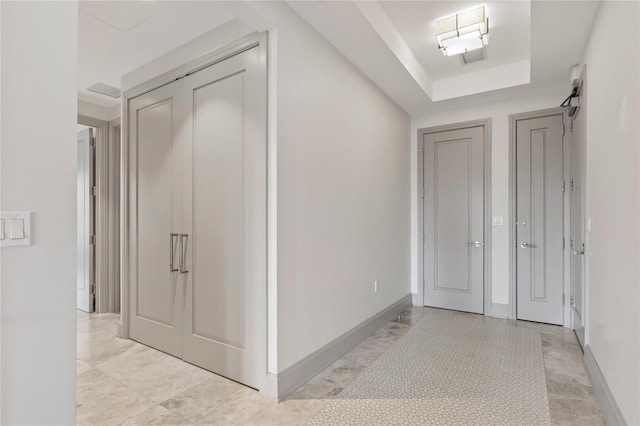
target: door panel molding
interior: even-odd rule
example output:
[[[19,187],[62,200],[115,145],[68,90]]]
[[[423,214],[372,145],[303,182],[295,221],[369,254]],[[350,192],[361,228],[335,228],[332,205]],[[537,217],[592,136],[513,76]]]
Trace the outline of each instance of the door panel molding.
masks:
[[[262,358],[254,333],[266,316],[264,291],[266,287],[266,185],[266,143],[259,128],[255,127],[252,118],[261,116],[261,71],[253,65],[258,60],[259,50],[254,48],[185,78],[184,83],[190,125],[185,130],[184,162],[187,170],[183,184],[183,231],[189,234],[189,255],[186,264],[191,273],[186,277],[185,321],[183,325],[183,360],[258,389],[262,372],[258,367]]]
[[[564,263],[563,268],[564,277],[562,281],[563,291],[566,301],[563,307],[563,326],[569,327],[570,317],[569,303],[570,285],[570,277],[568,273],[569,249],[568,231],[569,227],[569,194],[568,185],[570,181],[570,164],[571,156],[567,154],[571,143],[571,134],[568,127],[569,120],[566,109],[559,107],[509,115],[509,225],[508,229],[509,235],[509,292],[510,308],[509,319],[517,319],[517,294],[516,290],[517,280],[517,270],[516,265],[517,259],[516,236],[517,238],[516,221],[517,206],[516,193],[517,173],[516,166],[517,160],[516,141],[518,121],[561,115],[565,128],[563,139],[563,167],[562,176],[566,188],[562,197],[562,209],[563,235],[559,238],[565,238],[558,243],[564,243],[562,259]]]
[[[423,142],[425,135],[455,130],[463,130],[476,127],[482,127],[484,140],[484,159],[483,163],[484,183],[483,203],[484,223],[483,237],[484,241],[484,293],[483,308],[485,316],[492,316],[491,260],[492,256],[491,229],[492,206],[491,199],[491,118],[450,124],[418,129],[417,134],[417,156],[418,160],[417,175],[418,180],[417,189],[417,228],[418,232],[416,236],[417,254],[417,268],[418,288],[417,299],[421,305],[425,306],[425,293],[424,289],[425,271],[423,236],[425,232],[423,220],[424,214],[423,200],[425,192],[424,183],[424,169]],[[463,293],[465,290],[456,290]]]
[[[128,195],[130,208],[127,219],[130,224],[130,235],[128,239],[129,266],[128,289],[124,295],[129,301],[129,337],[177,357],[182,357],[182,317],[180,309],[183,303],[182,278],[178,273],[169,271],[171,245],[166,242],[172,242],[170,233],[178,227],[181,221],[181,210],[175,200],[180,196],[180,181],[182,173],[182,164],[179,157],[180,149],[179,143],[182,118],[181,109],[180,86],[178,82],[172,85],[167,85],[129,101],[130,125],[126,132],[127,146],[126,150],[131,160],[128,168],[129,180]]]

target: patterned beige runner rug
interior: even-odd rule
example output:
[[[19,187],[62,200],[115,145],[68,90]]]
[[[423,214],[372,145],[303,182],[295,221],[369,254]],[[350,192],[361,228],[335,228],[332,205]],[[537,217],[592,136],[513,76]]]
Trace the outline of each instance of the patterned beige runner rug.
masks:
[[[549,425],[550,418],[540,335],[538,331],[498,322],[484,317],[432,310],[335,398],[327,403],[307,424],[311,426],[320,425],[435,425],[461,424],[519,425]]]

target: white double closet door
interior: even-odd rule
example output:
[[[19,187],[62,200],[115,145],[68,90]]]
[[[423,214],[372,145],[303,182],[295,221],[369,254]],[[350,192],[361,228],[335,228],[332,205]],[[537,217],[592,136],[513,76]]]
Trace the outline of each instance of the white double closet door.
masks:
[[[266,144],[259,125],[263,111],[258,48],[254,48],[135,98],[129,102],[130,225],[130,291],[129,332],[131,338],[212,371],[253,387],[258,387],[265,344],[260,340],[266,323],[262,296],[266,285]]]
[[[485,192],[485,128],[480,126],[424,134],[423,140],[423,180],[424,196],[423,201],[424,305],[483,314],[484,307],[485,218],[484,214]]]

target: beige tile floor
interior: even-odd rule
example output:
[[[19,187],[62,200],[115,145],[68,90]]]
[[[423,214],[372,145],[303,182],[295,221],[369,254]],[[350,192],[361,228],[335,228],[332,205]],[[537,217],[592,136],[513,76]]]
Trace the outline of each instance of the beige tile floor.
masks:
[[[77,424],[82,425],[178,425],[274,425],[289,426],[305,424],[330,399],[339,393],[425,314],[429,308],[415,307],[406,311],[398,320],[390,322],[296,391],[286,400],[278,404],[270,402],[253,390],[133,341],[115,338],[117,314],[78,314],[77,407]],[[573,333],[561,327],[518,321],[510,321],[451,311],[449,315],[464,315],[486,323],[487,327],[498,324],[538,329],[541,337],[552,424],[603,425],[604,421],[584,367],[581,350]]]

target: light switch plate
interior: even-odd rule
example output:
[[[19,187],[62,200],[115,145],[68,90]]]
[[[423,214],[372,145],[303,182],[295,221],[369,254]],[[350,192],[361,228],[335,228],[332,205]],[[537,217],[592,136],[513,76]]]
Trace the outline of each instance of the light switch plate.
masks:
[[[504,221],[503,216],[493,216],[492,221],[493,226],[502,226],[504,225]]]
[[[27,211],[14,211],[10,212],[4,211],[0,214],[2,220],[4,239],[0,240],[0,247],[19,246],[27,246],[31,245],[31,212]]]
[[[10,239],[15,240],[21,240],[25,238],[24,227],[24,220],[20,218],[11,218],[10,221]]]

